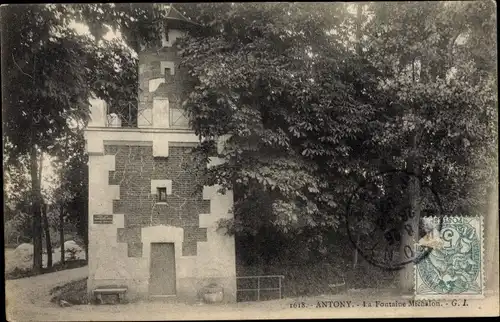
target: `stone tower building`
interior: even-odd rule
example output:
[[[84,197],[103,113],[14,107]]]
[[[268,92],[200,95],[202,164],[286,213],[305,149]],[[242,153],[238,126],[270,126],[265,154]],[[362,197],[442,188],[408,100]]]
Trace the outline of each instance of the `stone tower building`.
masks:
[[[236,301],[235,253],[234,238],[216,231],[216,222],[222,218],[231,218],[232,192],[222,195],[217,193],[218,187],[206,185],[199,194],[195,190],[196,172],[188,151],[199,143],[199,139],[188,126],[188,121],[181,108],[181,100],[189,89],[187,79],[179,68],[176,45],[176,41],[192,23],[174,9],[169,14],[161,48],[145,49],[139,53],[139,104],[134,122],[127,123],[121,115],[109,114],[105,103],[98,100],[92,100],[91,119],[85,133],[89,160],[89,267],[88,292],[105,285],[124,285],[128,288],[127,296],[130,300],[157,297],[176,297],[183,300],[196,300],[201,289],[211,283],[217,283],[224,288],[224,302]],[[221,162],[215,158],[210,163]]]

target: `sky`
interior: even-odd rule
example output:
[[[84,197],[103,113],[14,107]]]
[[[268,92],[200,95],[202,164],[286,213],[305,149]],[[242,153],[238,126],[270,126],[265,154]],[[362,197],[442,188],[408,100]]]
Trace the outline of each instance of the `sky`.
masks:
[[[70,24],[71,29],[72,28],[79,33],[83,35],[84,34],[90,34],[89,28],[85,24],[73,22],[71,23]],[[121,34],[119,31],[116,33],[109,31],[103,38],[109,41],[116,38],[121,38]]]

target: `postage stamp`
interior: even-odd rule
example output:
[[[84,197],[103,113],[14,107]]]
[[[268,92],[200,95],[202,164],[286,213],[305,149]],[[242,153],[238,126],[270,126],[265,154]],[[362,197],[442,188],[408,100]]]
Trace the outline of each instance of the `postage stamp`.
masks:
[[[483,237],[483,224],[482,217],[467,217],[453,216],[443,218],[441,230],[433,229],[431,233],[420,240],[417,246],[418,251],[424,251],[432,247],[430,254],[415,265],[415,298],[464,298],[473,297],[482,298],[484,294]],[[425,218],[429,225],[438,225],[440,220],[434,216]]]

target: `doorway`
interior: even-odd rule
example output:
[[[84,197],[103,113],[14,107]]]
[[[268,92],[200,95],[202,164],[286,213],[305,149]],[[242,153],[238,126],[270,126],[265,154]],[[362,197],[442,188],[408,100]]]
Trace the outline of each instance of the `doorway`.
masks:
[[[175,252],[174,243],[151,243],[150,270],[149,293],[153,296],[176,296],[176,281],[175,258]]]

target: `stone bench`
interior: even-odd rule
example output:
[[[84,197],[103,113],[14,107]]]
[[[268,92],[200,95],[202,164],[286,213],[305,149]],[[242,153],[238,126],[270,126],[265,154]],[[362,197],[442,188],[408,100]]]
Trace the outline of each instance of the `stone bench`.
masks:
[[[96,298],[100,304],[104,304],[103,303],[102,295],[116,295],[119,303],[123,301],[123,297],[126,292],[127,292],[128,288],[125,286],[102,286],[97,288],[92,291],[93,298]]]

